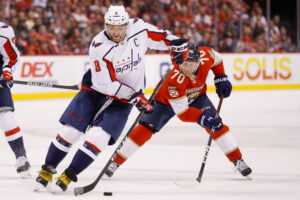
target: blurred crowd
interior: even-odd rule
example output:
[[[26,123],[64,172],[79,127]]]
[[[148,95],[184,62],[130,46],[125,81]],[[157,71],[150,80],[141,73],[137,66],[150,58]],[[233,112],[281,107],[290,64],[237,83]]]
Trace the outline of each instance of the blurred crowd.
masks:
[[[87,54],[90,42],[97,33],[104,29],[104,15],[108,7],[112,4],[121,4],[125,6],[131,18],[138,17],[160,28],[169,30],[180,37],[188,38],[193,42],[202,46],[209,46],[221,52],[291,52],[296,51],[296,46],[293,42],[291,32],[286,25],[286,23],[282,23],[279,15],[273,15],[268,25],[265,12],[257,1],[250,1],[251,5],[244,2],[241,5],[240,0],[218,0],[214,1],[208,0],[125,0],[121,1],[115,0],[23,0],[0,0],[0,20],[9,24],[14,28],[16,36],[18,48],[23,55],[54,55]]]

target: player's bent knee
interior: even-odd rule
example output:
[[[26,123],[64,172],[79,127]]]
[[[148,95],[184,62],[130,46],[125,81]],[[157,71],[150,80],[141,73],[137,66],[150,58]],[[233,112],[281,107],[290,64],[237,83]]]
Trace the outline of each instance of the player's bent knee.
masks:
[[[149,123],[144,121],[141,121],[138,123],[149,129],[153,134],[159,131],[154,125],[150,124]]]
[[[79,139],[83,133],[78,130],[75,128],[67,124],[65,125],[64,125],[61,129],[58,134],[61,138],[67,142],[67,143],[72,144],[76,143]]]
[[[144,125],[139,124],[133,131],[130,135],[129,138],[133,141],[138,145],[140,146],[144,145],[144,143],[148,141],[152,137],[153,133],[149,128],[144,126]]]
[[[89,143],[91,144],[101,151],[102,151],[106,148],[111,137],[111,135],[110,135],[106,132],[100,127],[95,126],[91,128],[90,128],[88,132],[86,134],[85,140]]]
[[[14,129],[18,126],[15,119],[12,111],[11,110],[7,110],[5,111],[1,111],[0,114],[0,129],[5,130],[3,131],[8,131]]]

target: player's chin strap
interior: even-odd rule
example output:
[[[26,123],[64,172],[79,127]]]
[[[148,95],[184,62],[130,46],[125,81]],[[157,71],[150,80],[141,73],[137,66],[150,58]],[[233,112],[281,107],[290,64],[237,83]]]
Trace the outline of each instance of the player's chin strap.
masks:
[[[74,189],[74,192],[75,196],[84,194],[92,190],[93,190],[100,180],[111,163],[119,150],[123,145],[123,144],[125,141],[129,136],[139,122],[143,115],[144,115],[145,111],[141,111],[140,113],[131,127],[112,155],[105,166],[102,170],[98,176],[95,181],[88,185],[82,187],[78,187]],[[171,71],[170,69],[169,69],[157,86],[148,101],[153,104],[154,98],[161,87],[167,78]]]

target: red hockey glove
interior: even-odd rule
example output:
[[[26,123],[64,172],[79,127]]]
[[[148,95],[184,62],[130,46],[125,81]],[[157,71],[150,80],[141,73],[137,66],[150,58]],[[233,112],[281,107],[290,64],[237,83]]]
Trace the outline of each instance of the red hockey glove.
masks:
[[[128,102],[136,106],[138,110],[142,111],[144,110],[146,112],[151,112],[153,108],[152,106],[144,95],[141,89],[140,91],[133,94],[128,100]]]
[[[13,77],[11,67],[7,66],[4,66],[2,69],[2,74],[3,78],[6,82],[6,84],[10,89],[13,85]]]
[[[13,77],[11,67],[7,66],[4,66],[3,69],[3,78],[7,81],[12,81],[13,79]]]

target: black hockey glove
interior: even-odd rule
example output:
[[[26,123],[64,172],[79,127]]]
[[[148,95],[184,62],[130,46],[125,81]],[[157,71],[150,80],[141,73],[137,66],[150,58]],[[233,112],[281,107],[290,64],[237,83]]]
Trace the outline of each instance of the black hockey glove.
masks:
[[[216,88],[216,92],[220,98],[223,94],[224,98],[231,96],[230,95],[232,90],[232,86],[229,80],[227,75],[223,74],[218,76],[217,75],[214,79],[214,81]]]
[[[198,124],[199,124],[204,128],[210,129],[210,130],[214,127],[215,127],[215,131],[221,130],[223,127],[222,123],[222,119],[220,117],[216,118],[210,114],[206,109],[205,112],[204,110],[200,116],[199,115]]]

